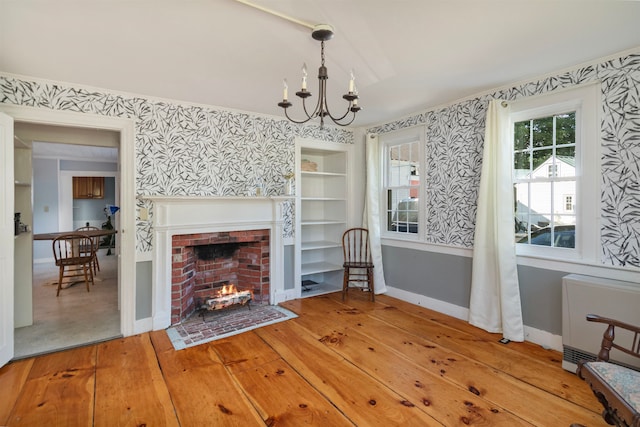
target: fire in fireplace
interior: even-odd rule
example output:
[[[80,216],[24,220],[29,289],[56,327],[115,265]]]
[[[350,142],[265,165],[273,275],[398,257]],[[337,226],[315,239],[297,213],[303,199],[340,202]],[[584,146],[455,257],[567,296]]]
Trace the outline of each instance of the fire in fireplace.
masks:
[[[257,230],[222,232],[182,235],[174,235],[172,245],[172,307],[171,324],[178,324],[198,309],[217,310],[234,305],[245,305],[251,301],[262,304],[269,304],[269,229]]]

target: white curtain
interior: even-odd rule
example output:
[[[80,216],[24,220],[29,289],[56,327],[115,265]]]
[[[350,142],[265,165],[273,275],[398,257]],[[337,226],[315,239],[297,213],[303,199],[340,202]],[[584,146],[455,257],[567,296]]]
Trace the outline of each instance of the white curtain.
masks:
[[[384,277],[380,239],[380,212],[379,205],[381,174],[382,174],[381,167],[379,147],[379,140],[377,134],[368,134],[365,141],[366,159],[366,187],[363,220],[363,227],[368,228],[369,232],[370,247],[374,266],[374,290],[376,294],[387,293],[386,283]]]
[[[514,211],[513,189],[511,172],[512,154],[509,135],[509,107],[500,100],[491,100],[487,114],[482,168],[478,200],[473,257],[473,264],[469,318],[469,323],[491,332],[502,333],[505,338],[514,341],[524,341],[524,334],[515,250]]]

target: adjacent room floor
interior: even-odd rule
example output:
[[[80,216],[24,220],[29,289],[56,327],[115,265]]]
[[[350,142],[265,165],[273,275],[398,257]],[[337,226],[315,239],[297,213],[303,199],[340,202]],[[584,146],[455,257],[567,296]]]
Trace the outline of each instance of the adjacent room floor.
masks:
[[[84,282],[74,284],[66,289],[62,289],[59,297],[56,297],[58,271],[53,262],[37,263],[33,265],[33,310],[34,322],[32,326],[17,328],[14,335],[15,351],[14,359],[21,358],[106,340],[121,336],[120,313],[118,309],[117,256],[107,254],[107,249],[100,249],[99,255],[100,270],[97,274],[94,286],[87,292]]]

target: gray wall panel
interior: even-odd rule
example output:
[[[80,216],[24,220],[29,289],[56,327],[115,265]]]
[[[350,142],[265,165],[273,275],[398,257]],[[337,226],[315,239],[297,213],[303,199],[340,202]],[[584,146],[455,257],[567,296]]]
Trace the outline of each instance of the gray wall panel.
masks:
[[[150,261],[136,262],[136,299],[135,316],[136,320],[148,318],[152,316],[152,262]]]
[[[472,265],[472,257],[451,255],[387,246],[382,246],[386,285],[466,308],[469,307]],[[524,325],[557,335],[562,335],[562,277],[569,273],[519,265],[518,272]]]
[[[387,246],[383,246],[382,251],[386,284],[391,286],[463,307],[468,307],[470,295],[471,271],[471,258]]]

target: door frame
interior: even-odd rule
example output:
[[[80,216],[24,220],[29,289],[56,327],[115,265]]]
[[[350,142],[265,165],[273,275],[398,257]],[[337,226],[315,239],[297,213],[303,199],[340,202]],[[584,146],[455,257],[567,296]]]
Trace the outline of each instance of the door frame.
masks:
[[[50,110],[42,108],[0,104],[0,111],[12,117],[15,122],[27,122],[31,123],[118,131],[120,135],[119,160],[120,186],[120,218],[117,224],[120,241],[120,251],[118,255],[118,285],[121,292],[121,332],[123,336],[129,336],[135,334],[136,283],[135,279],[136,263],[136,231],[135,218],[136,208],[135,185],[135,144],[134,123],[132,119],[119,118],[83,113]]]
[[[14,233],[11,224],[11,218],[14,213],[14,181],[14,148],[13,121],[12,117],[2,114],[0,118],[0,163],[3,167],[0,173],[0,368],[14,357],[14,266],[15,254],[14,250],[15,244],[11,237]]]

